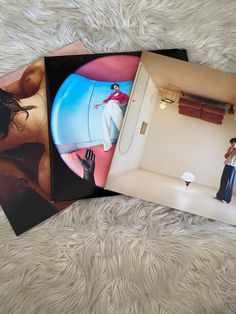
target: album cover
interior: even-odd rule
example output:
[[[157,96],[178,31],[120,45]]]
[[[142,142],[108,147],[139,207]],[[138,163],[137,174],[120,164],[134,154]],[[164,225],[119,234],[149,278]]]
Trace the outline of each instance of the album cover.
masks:
[[[50,169],[48,139],[47,114],[45,92],[44,65],[43,58],[29,65],[0,78],[0,185],[0,203],[14,231],[18,235],[55,214],[60,210],[67,206],[72,202],[51,202],[50,183]],[[70,54],[88,53],[80,41],[78,41],[64,48],[53,54],[59,55]]]
[[[46,57],[45,62],[47,90],[47,96],[50,148],[52,199],[58,201],[112,195],[116,194],[104,188],[110,166],[129,99],[140,58],[141,52],[132,52],[110,53],[56,57]],[[187,52],[182,49],[172,49],[152,52],[184,60],[187,60]]]
[[[182,61],[148,52],[143,51],[130,97],[126,113],[112,160],[105,186],[104,188],[195,214],[236,225],[236,189],[235,185],[236,167],[236,75],[219,71],[200,65]]]

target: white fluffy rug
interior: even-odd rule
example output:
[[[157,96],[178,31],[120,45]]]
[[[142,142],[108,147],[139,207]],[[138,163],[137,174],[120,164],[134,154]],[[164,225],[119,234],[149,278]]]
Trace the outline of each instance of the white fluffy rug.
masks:
[[[0,313],[99,313],[181,313],[236,313],[236,228],[228,225],[123,196],[107,198],[84,200],[21,236],[16,238],[1,209],[0,219]],[[95,52],[180,47],[188,49],[190,61],[208,64],[216,68],[236,72],[236,2],[232,0],[225,1],[211,0],[180,0],[140,1],[128,0],[88,0],[78,1],[0,0],[0,76],[27,63],[39,56],[60,47],[77,39],[82,39],[86,47]]]

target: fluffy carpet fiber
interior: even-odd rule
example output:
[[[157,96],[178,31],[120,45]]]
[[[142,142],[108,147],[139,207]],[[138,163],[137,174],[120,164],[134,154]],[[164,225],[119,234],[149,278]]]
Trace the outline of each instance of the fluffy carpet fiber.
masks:
[[[17,238],[14,234],[2,210],[0,212],[0,313],[97,313],[181,313],[236,313],[236,231],[235,227],[196,216],[123,196],[79,201],[66,210]],[[28,1],[0,0],[0,76],[33,60],[37,57],[54,50],[77,39],[81,39],[86,47],[95,52],[181,47],[188,50],[191,61],[210,65],[215,68],[236,72],[236,2],[232,0],[225,1],[211,0],[174,1],[122,0],[43,1],[35,0]]]

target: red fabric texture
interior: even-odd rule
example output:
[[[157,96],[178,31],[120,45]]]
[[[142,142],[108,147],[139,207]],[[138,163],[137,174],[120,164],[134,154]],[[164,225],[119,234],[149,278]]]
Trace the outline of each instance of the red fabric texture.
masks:
[[[185,115],[196,118],[199,118],[205,121],[216,124],[222,124],[222,122],[224,118],[225,113],[225,109],[214,106],[206,105],[188,99],[182,98],[180,98],[179,103],[179,112],[180,114]]]

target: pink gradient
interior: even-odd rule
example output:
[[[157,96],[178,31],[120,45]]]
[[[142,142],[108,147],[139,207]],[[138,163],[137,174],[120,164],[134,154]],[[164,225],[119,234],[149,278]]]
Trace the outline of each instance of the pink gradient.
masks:
[[[87,78],[99,81],[109,81],[109,82],[134,80],[137,69],[139,62],[139,57],[127,55],[113,55],[111,56],[107,56],[103,57],[93,60],[78,68],[75,72],[77,74],[87,77]]]
[[[125,55],[114,55],[110,56],[106,56],[98,58],[87,63],[77,69],[74,73],[75,73],[93,80],[99,81],[114,82],[118,81],[120,82],[125,81],[134,80],[139,63],[140,58],[135,56]],[[95,181],[96,185],[100,187],[104,187],[110,166],[116,144],[112,143],[112,147],[108,152],[104,152],[103,145],[92,146],[69,153],[60,155],[63,160],[71,170],[77,174],[78,176],[83,177],[83,171],[82,167],[79,162],[76,154],[78,154],[83,158],[85,154],[86,149],[90,148],[94,151],[96,160],[95,171]]]
[[[71,55],[82,54],[86,54],[90,53],[88,49],[85,48],[81,41],[77,41],[60,49],[56,51],[49,53],[48,56],[54,56]],[[20,79],[22,75],[25,70],[29,65],[22,67],[17,70],[6,75],[0,78],[0,88],[6,87],[16,81]],[[38,59],[33,62],[31,63],[33,63],[40,59]]]
[[[116,143],[112,143],[112,147],[108,152],[104,152],[103,147],[103,145],[100,145],[88,147],[64,154],[60,154],[63,160],[74,173],[83,178],[83,169],[78,159],[77,154],[79,154],[81,158],[84,158],[86,150],[90,147],[92,149],[95,155],[95,171],[94,176],[96,185],[100,187],[104,187],[109,170],[112,159],[113,154],[115,149]]]
[[[28,66],[26,66],[24,67],[19,69],[4,76],[0,78],[0,88],[6,87],[12,83],[19,80],[21,77],[23,73]]]

